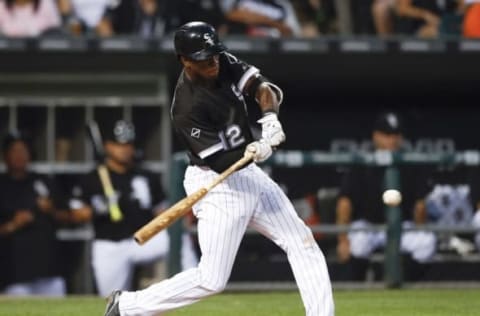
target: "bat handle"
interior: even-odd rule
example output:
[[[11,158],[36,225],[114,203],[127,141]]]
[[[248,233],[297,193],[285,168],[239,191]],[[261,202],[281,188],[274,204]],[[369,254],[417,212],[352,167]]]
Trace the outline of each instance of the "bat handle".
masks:
[[[110,210],[110,217],[113,222],[118,222],[124,219],[121,211],[118,205],[116,204],[112,204],[114,205],[110,205],[109,212]]]
[[[104,192],[107,199],[108,206],[111,220],[115,222],[121,221],[123,219],[123,215],[120,208],[118,204],[117,197],[113,187],[107,167],[104,165],[98,165],[97,169]]]

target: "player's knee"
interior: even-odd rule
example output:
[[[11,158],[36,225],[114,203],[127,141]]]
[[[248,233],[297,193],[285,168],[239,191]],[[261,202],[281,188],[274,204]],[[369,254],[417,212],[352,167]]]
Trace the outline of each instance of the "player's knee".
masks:
[[[229,276],[220,276],[219,273],[213,273],[213,271],[207,271],[203,269],[201,263],[198,269],[200,281],[200,286],[213,294],[211,295],[222,292],[225,288],[227,284]]]
[[[227,281],[225,281],[221,280],[223,281],[213,282],[208,281],[202,282],[202,287],[209,291],[212,295],[215,294],[222,292],[225,290],[227,283]]]

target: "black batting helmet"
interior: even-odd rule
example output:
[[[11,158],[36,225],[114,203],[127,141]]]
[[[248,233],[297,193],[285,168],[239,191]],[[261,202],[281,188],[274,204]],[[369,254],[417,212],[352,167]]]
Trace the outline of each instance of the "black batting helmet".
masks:
[[[204,22],[190,22],[180,27],[175,33],[174,40],[175,50],[177,55],[185,57],[192,60],[199,61],[205,60],[224,51],[227,48],[219,41],[218,36],[214,27]]]

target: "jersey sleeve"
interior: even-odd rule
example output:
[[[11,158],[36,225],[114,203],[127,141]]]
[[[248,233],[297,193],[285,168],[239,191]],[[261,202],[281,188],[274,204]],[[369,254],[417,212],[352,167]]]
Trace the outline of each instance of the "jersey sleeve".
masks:
[[[248,80],[260,74],[260,70],[254,66],[248,64],[240,60],[230,53],[225,52],[220,55],[221,61],[220,59],[221,66],[226,68],[232,80],[236,86],[239,91],[243,92]]]
[[[172,119],[173,119],[176,132],[194,156],[204,159],[224,149],[225,145],[221,138],[219,131],[218,123],[214,122],[210,116],[209,106],[198,100],[193,100],[189,102],[180,98],[175,98],[176,106],[175,104],[176,111],[172,111]]]

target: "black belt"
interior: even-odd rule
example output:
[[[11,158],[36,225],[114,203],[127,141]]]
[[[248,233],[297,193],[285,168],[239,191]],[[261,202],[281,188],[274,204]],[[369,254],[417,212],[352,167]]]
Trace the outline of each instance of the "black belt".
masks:
[[[190,161],[189,165],[191,166],[195,166],[203,170],[211,170],[211,168],[207,165],[203,165],[194,163]]]

